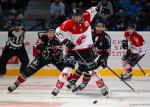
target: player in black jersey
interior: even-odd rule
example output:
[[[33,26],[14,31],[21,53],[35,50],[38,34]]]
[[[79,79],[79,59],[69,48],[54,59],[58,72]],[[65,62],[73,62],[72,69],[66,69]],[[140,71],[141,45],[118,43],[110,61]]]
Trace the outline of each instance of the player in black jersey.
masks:
[[[56,66],[58,70],[62,71],[64,67],[64,57],[62,51],[62,45],[61,45],[59,40],[55,37],[55,30],[53,26],[49,26],[47,29],[47,31],[43,34],[39,36],[39,40],[36,42],[36,46],[38,53],[38,54],[35,58],[23,73],[21,74],[20,75],[17,79],[14,84],[9,87],[8,86],[8,91],[11,92],[13,91],[22,83],[29,77],[33,75],[35,73],[40,69],[46,65],[48,64],[52,64]]]
[[[25,28],[23,28],[22,22],[18,20],[15,23],[13,28],[8,31],[8,40],[0,58],[0,75],[4,75],[6,72],[6,65],[8,61],[11,57],[16,56],[18,57],[21,63],[20,72],[21,74],[24,70],[25,72],[26,67],[28,66],[29,60],[27,53],[25,49],[25,40],[24,42],[25,36]]]

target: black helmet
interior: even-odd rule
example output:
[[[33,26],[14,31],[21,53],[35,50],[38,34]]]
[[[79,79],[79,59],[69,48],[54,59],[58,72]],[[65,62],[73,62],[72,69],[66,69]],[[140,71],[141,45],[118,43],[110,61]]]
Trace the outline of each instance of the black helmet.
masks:
[[[72,12],[72,16],[83,16],[83,13],[81,9],[79,8],[74,8]]]
[[[14,24],[14,26],[23,26],[22,21],[18,20],[16,20]]]
[[[51,31],[55,31],[56,27],[56,25],[48,25],[46,28],[46,32]]]
[[[136,29],[136,25],[131,23],[127,25],[126,29],[133,28],[131,29]]]

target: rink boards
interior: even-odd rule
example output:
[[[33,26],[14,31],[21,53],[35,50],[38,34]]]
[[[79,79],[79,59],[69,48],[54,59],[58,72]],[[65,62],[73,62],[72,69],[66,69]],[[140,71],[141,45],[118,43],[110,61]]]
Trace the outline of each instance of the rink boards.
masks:
[[[123,36],[124,32],[107,32],[111,37],[111,43],[112,45],[111,50],[111,54],[108,61],[108,66],[110,66],[116,73],[121,74],[122,70],[123,71],[121,59],[124,52],[126,52],[122,49],[121,45],[121,41],[123,38]],[[147,50],[147,54],[144,57],[139,63],[141,65],[145,72],[149,73],[150,71],[150,65],[149,61],[150,57],[150,47],[149,49],[150,43],[150,32],[139,32],[143,37],[145,40]],[[26,32],[26,36],[24,37],[27,39],[25,40],[30,42],[30,45],[26,46],[26,48],[30,61],[30,62],[34,59],[35,53],[34,45],[37,39],[38,39],[37,32]],[[10,76],[14,76],[19,74],[19,71],[20,63],[17,57],[14,57],[10,60],[9,61],[7,67],[7,73],[6,75]],[[55,76],[59,75],[60,72],[53,66],[51,65],[47,66],[46,66],[35,74],[37,76]],[[8,32],[0,32],[0,56],[8,38],[7,33]],[[112,72],[107,69],[104,69],[100,68],[99,71],[103,76],[114,76]],[[142,73],[136,65],[133,70],[134,70],[134,75],[136,76],[140,76],[144,75]]]

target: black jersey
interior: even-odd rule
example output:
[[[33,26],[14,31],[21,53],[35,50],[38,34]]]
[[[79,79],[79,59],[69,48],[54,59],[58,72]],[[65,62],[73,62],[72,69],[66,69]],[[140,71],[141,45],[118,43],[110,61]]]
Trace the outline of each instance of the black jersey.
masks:
[[[98,54],[102,54],[108,56],[110,52],[111,44],[111,40],[110,36],[105,32],[103,30],[101,34],[97,34],[94,30],[92,33],[92,37],[94,45],[95,48],[96,46],[97,52]]]
[[[53,59],[54,58],[60,60],[58,59],[62,59],[63,55],[62,50],[62,46],[59,40],[55,37],[51,40],[48,40],[48,39],[47,35],[43,35],[40,39],[41,39],[41,43],[36,46],[37,50],[38,48],[38,53],[41,54],[42,54],[42,56],[46,59]]]

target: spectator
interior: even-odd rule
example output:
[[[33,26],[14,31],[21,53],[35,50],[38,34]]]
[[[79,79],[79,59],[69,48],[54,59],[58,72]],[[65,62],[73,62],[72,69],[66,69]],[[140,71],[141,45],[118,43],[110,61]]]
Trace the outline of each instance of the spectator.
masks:
[[[61,3],[61,0],[55,0],[50,6],[50,13],[52,17],[52,21],[56,23],[53,24],[57,24],[57,25],[61,23],[61,21],[62,23],[65,15],[65,6],[62,1]]]
[[[71,17],[71,13],[74,8],[77,8],[77,3],[76,2],[72,2],[70,7],[70,5],[67,6],[66,13],[67,18],[70,18]]]
[[[129,14],[131,17],[135,17],[136,15],[137,10],[143,7],[143,4],[139,1],[141,0],[134,0],[132,5],[130,6],[128,12],[129,10]]]
[[[150,1],[146,0],[141,0],[141,1],[144,5],[142,9],[144,12],[145,16],[144,17],[145,25],[142,27],[144,27],[143,30],[150,31],[150,19],[149,21],[150,17]]]
[[[0,1],[2,14],[4,17],[8,17],[9,14],[10,4],[9,0],[2,0]]]
[[[17,15],[16,13],[12,11],[13,12],[10,12],[8,17],[5,22],[4,29],[7,30],[13,27],[11,26],[14,26],[14,23],[16,19]]]
[[[108,0],[101,0],[103,1],[99,2],[97,6],[101,8],[103,12],[100,16],[104,19],[106,19],[112,15],[113,13],[113,8],[112,3]]]
[[[117,5],[116,3],[117,7],[118,8],[128,9],[131,3],[131,0],[116,0]]]
[[[19,1],[20,0],[16,1],[18,0],[10,0],[10,4],[11,4],[10,8],[10,12],[13,12],[17,14],[18,15],[22,14],[22,16],[24,12],[24,8]],[[22,1],[22,3],[23,3],[23,2]]]

